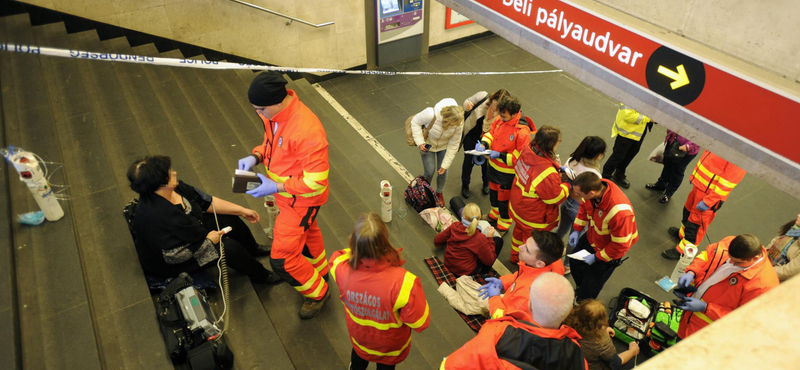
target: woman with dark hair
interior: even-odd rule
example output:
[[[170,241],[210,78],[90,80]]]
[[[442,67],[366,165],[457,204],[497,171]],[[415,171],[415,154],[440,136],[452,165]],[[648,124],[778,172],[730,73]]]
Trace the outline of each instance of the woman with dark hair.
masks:
[[[563,323],[576,330],[582,337],[579,343],[589,370],[596,370],[619,369],[639,353],[639,347],[636,341],[632,341],[628,346],[628,350],[617,354],[611,339],[614,335],[614,330],[608,327],[608,314],[603,303],[593,299],[585,299],[577,306],[573,310]]]
[[[429,326],[430,321],[428,304],[419,278],[402,267],[405,262],[390,241],[386,225],[375,212],[363,215],[357,220],[349,240],[349,248],[337,251],[330,258],[330,273],[339,288],[339,299],[343,302],[346,320],[352,346],[350,370],[366,370],[370,362],[376,362],[378,370],[391,370],[407,357],[410,351],[411,331],[421,332]]]
[[[177,172],[171,168],[171,158],[166,156],[152,156],[137,160],[129,168],[127,174],[132,189],[140,195],[139,202],[133,221],[136,249],[144,272],[149,275],[167,278],[175,277],[182,272],[189,273],[212,265],[218,260],[220,247],[224,247],[227,263],[233,269],[250,277],[251,281],[258,284],[270,284],[279,282],[280,278],[265,268],[253,257],[257,255],[268,255],[268,251],[259,251],[259,247],[247,226],[238,216],[244,217],[253,224],[261,220],[257,212],[209,195],[177,179]],[[229,226],[233,229],[229,232],[218,231]]]
[[[595,136],[586,136],[564,164],[564,170],[565,174],[570,181],[582,173],[588,171],[593,172],[601,176],[600,160],[604,157],[606,150],[606,143],[602,138]],[[581,200],[582,199],[571,191],[570,196],[561,206],[561,217],[557,232],[560,238],[563,238],[572,230],[574,221],[578,213]],[[570,271],[569,266],[569,258],[566,258],[564,263],[567,275]],[[571,247],[567,244],[567,254],[571,253]]]
[[[665,141],[665,151],[663,161],[663,169],[661,175],[655,183],[649,183],[644,186],[648,189],[658,191],[664,191],[659,200],[662,203],[667,203],[680,186],[683,180],[686,168],[699,152],[700,148],[698,145],[668,129]],[[676,155],[672,156],[666,155],[671,152],[670,147],[676,147]]]
[[[551,231],[559,225],[559,205],[568,198],[569,185],[562,182],[559,163],[555,152],[562,139],[560,129],[545,124],[536,133],[529,146],[524,148],[515,166],[515,179],[511,191],[509,207],[509,213],[516,224],[512,236],[511,264],[519,262],[519,247],[526,241],[532,230]]]
[[[772,239],[767,249],[769,258],[781,282],[785,281],[794,276],[800,273],[800,214],[798,214],[796,220],[789,221],[780,228],[778,236]]]
[[[474,143],[478,142],[484,133],[488,132],[491,128],[491,124],[498,115],[497,106],[499,101],[503,98],[510,95],[508,91],[501,88],[490,95],[485,91],[481,91],[466,99],[463,104],[463,108],[466,110],[463,131],[465,135],[462,142],[465,151],[474,149]],[[474,160],[475,156],[468,154],[464,154],[461,178],[462,182],[461,196],[466,199],[471,195],[469,188],[473,166],[475,166]],[[488,195],[490,190],[487,175],[489,165],[487,160],[481,164],[482,191],[484,195]]]

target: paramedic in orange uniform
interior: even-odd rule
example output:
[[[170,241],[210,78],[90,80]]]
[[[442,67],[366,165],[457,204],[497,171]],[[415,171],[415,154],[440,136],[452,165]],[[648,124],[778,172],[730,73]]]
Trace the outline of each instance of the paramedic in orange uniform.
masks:
[[[429,307],[419,278],[402,267],[404,263],[398,251],[390,244],[387,227],[376,213],[368,213],[358,219],[349,240],[349,248],[334,252],[331,258],[331,275],[339,288],[339,297],[343,304],[352,349],[350,370],[365,370],[371,361],[377,363],[377,370],[390,370],[407,357],[410,350],[411,330],[422,332],[430,325]]]
[[[246,192],[254,197],[263,197],[274,194],[280,212],[276,219],[271,254],[271,264],[275,272],[304,296],[304,303],[299,313],[301,318],[307,319],[316,315],[330,296],[327,283],[328,266],[322,236],[316,220],[320,208],[328,199],[328,142],[322,124],[314,113],[301,102],[294,91],[285,89],[287,82],[279,72],[264,72],[255,77],[248,90],[248,98],[263,122],[265,130],[264,142],[253,149],[252,155],[239,160],[239,170],[249,170],[260,163],[265,165],[267,176],[258,173],[263,183],[257,188]]]

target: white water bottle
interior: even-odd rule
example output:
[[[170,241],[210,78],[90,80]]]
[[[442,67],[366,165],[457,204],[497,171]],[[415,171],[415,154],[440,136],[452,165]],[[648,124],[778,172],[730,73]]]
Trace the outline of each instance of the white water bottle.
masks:
[[[275,222],[280,210],[275,202],[275,198],[272,194],[265,197],[264,205],[267,209],[268,227],[264,229],[264,231],[268,238],[273,239]]]
[[[19,173],[21,181],[25,182],[32,195],[48,221],[56,221],[60,219],[64,216],[64,212],[57,199],[34,154],[12,146],[7,150],[2,150],[3,154]]]
[[[382,180],[381,183],[380,195],[381,201],[381,218],[385,223],[392,222],[392,187],[388,181],[389,180]]]
[[[670,277],[670,279],[672,282],[677,284],[678,279],[685,273],[686,269],[691,263],[697,255],[697,247],[691,244],[687,244],[684,248],[684,252],[680,259],[676,265]]]

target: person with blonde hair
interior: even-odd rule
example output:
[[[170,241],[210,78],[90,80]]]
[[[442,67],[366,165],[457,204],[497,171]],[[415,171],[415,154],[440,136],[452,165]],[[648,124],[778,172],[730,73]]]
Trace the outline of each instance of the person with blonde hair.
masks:
[[[411,130],[414,142],[419,149],[423,164],[423,176],[432,184],[434,171],[438,168],[436,183],[436,197],[440,206],[444,206],[443,190],[445,185],[448,170],[460,145],[460,140],[462,136],[464,117],[464,109],[460,107],[453,98],[441,99],[434,107],[429,107],[414,116],[411,120]]]
[[[619,369],[639,353],[638,343],[634,341],[629,344],[628,350],[617,354],[611,339],[615,334],[614,330],[608,326],[608,313],[603,303],[593,299],[586,299],[573,309],[571,313],[566,319],[564,324],[576,330],[582,338],[579,342],[585,358],[588,364],[589,370],[598,370]]]
[[[454,223],[434,237],[434,244],[438,246],[446,246],[444,257],[444,265],[457,276],[488,273],[501,250],[503,245],[503,240],[494,232],[488,233],[494,237],[487,237],[484,232],[478,224],[481,218],[481,211],[476,203],[468,203],[461,212],[461,222]]]
[[[402,267],[405,262],[389,240],[388,229],[377,213],[369,213],[363,215],[357,220],[349,240],[348,248],[335,252],[331,258],[331,276],[339,288],[339,298],[343,303],[348,330],[352,347],[350,370],[365,370],[371,361],[377,363],[377,370],[392,369],[409,355],[411,329],[421,332],[429,326],[429,307],[419,278]]]

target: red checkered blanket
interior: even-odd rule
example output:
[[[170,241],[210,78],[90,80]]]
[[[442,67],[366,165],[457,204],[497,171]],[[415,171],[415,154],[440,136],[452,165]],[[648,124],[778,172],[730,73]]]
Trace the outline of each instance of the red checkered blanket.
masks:
[[[432,272],[438,284],[445,283],[455,290],[456,287],[456,276],[446,268],[442,261],[435,256],[424,259],[424,261]],[[471,328],[475,331],[479,331],[486,319],[486,318],[480,315],[466,315],[457,310],[456,311],[468,325]],[[486,283],[485,276],[477,275],[471,277],[482,285]],[[486,277],[495,277],[499,276],[496,271],[492,270]]]

